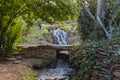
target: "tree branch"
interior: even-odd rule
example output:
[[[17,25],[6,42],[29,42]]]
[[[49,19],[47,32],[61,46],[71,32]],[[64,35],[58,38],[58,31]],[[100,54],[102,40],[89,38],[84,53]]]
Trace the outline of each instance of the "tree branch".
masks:
[[[6,26],[4,28],[2,32],[3,37],[6,31],[7,31],[10,24],[13,20],[14,19],[18,16],[17,15],[21,14],[21,12],[23,12],[25,7],[27,6],[25,4],[20,10],[13,15],[11,16],[10,17],[8,21]]]
[[[86,7],[84,2],[82,2],[82,6],[91,18],[93,21],[96,21],[95,18],[87,7]]]
[[[97,5],[97,20],[100,25],[103,29],[107,37],[110,38],[111,36],[108,32],[104,26],[104,25],[100,17],[101,9],[102,1],[104,0],[98,0]]]

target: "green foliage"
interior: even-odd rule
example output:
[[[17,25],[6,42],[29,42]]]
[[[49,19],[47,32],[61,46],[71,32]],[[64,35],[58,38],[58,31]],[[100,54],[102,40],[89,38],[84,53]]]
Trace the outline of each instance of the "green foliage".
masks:
[[[93,59],[96,54],[99,54],[95,51],[100,47],[103,48],[106,52],[109,51],[107,52],[113,51],[113,49],[115,46],[114,47],[109,45],[110,44],[119,44],[120,38],[120,32],[119,32],[115,34],[114,34],[111,39],[104,39],[100,41],[87,41],[82,44],[78,45],[79,44],[75,45],[74,46],[73,52],[71,52],[70,57],[70,61],[71,65],[79,70],[78,72],[77,79],[78,80],[90,80],[91,74],[91,72],[93,69],[94,64],[95,66],[94,62],[95,64],[95,60]],[[108,58],[111,56],[106,56],[106,62],[110,63],[113,62],[115,63],[115,60]],[[97,69],[98,68],[101,68],[101,64],[96,64]],[[96,75],[98,72],[99,71],[96,71]],[[118,53],[119,55],[119,51],[118,49]],[[112,68],[111,69],[112,71]]]
[[[1,11],[0,15],[1,23],[2,21],[1,27],[4,27],[9,25],[12,21],[12,20],[18,16],[22,15],[25,8],[24,7],[24,3],[20,0],[15,1],[17,0],[1,0],[0,3],[0,13]],[[23,8],[24,8],[24,9],[23,10]]]
[[[108,43],[120,41],[120,32],[117,32],[113,34],[112,38],[108,40],[109,39],[104,40],[104,43]]]
[[[105,39],[104,37],[104,33],[102,29],[99,25],[98,23],[97,25],[97,21],[93,21],[87,13],[88,12],[85,12],[83,8],[80,7],[81,10],[80,15],[78,19],[78,25],[79,25],[77,29],[80,34],[80,37],[82,32],[86,39],[87,40],[82,43],[83,44],[77,45],[75,45],[74,49],[71,55],[70,54],[70,59],[71,65],[79,70],[77,77],[77,80],[90,80],[91,74],[92,69],[93,71],[93,66],[95,62],[94,61],[93,57],[97,54],[99,54],[96,51],[98,47],[102,47],[102,48],[106,49],[106,51],[109,51],[113,48],[110,46],[108,46],[107,49],[105,48],[106,46],[104,45],[108,44],[113,43],[117,44],[117,40],[119,43],[120,38],[120,34],[119,32],[114,34],[111,39]],[[105,27],[108,28],[109,25],[110,27],[109,23],[111,20],[111,24],[113,27],[117,27],[119,26],[119,22],[120,18],[119,17],[120,13],[119,15],[120,10],[119,6],[116,8],[114,14],[109,12],[109,10],[112,11],[113,5],[115,6],[114,0],[110,0],[109,4],[108,2],[107,4],[105,1],[104,6],[101,7],[105,9],[104,10],[106,14],[105,15],[105,20],[102,21]],[[89,1],[87,0],[85,1],[89,3],[86,4],[86,6],[90,11],[93,15],[96,15],[96,4],[97,0],[93,0]],[[110,60],[109,57],[110,56],[106,57],[106,62],[110,63],[111,62],[112,62],[111,58]],[[95,64],[97,68],[101,68],[99,64]],[[81,5],[81,1],[78,0],[80,3]],[[103,13],[102,15],[104,15]]]
[[[15,21],[18,17],[22,17],[27,24],[27,26],[31,26],[33,22],[32,21],[39,18],[43,20],[44,21],[51,23],[53,22],[65,20],[74,18],[76,14],[76,4],[71,1],[67,0],[0,0],[0,54],[4,56],[9,56],[9,52],[11,56],[11,53],[15,51],[15,47],[19,41],[18,40],[18,36],[20,32],[21,34],[21,30],[22,26],[20,22],[19,25]],[[44,34],[43,32],[42,34]]]
[[[0,58],[4,58],[8,57],[13,54],[16,54],[18,50],[17,47],[17,46],[22,40],[22,36],[23,26],[24,22],[20,19],[22,18],[18,18],[14,20],[11,24],[9,28],[5,34],[4,41],[4,46],[3,44],[2,51],[5,53],[1,54],[2,56]]]
[[[78,23],[79,25],[78,30],[80,34],[82,32],[86,39],[90,39],[94,40],[97,39],[99,40],[105,38],[105,33],[98,23],[99,23],[96,18],[94,19],[96,20],[92,20],[92,19],[85,9],[85,8],[82,7],[80,10],[80,15],[78,19]],[[108,32],[109,34],[109,30],[108,29],[111,27],[115,27],[113,28],[119,27],[120,23],[120,4],[113,0],[108,0],[110,1],[103,1],[102,5],[103,5],[105,6],[101,6],[101,12],[103,8],[104,12],[105,13],[100,13],[99,17],[101,17],[101,20],[105,28],[106,28]],[[85,7],[87,8],[94,17],[97,17],[96,15],[97,13],[96,14],[97,10],[96,12],[97,8],[96,10],[97,6],[97,0],[90,0],[92,1],[84,0],[86,1],[82,1],[86,3]],[[112,34],[111,32],[110,34]],[[81,2],[80,3],[81,5]]]
[[[113,39],[114,40],[119,40],[120,38],[120,32],[115,33],[112,37]]]
[[[73,24],[69,24],[73,22],[71,22],[67,24],[64,22],[59,23],[61,24],[60,28],[65,31],[66,31],[69,37],[77,36],[76,35],[77,33],[74,29],[75,26],[76,28],[77,27],[74,23],[74,28],[73,26],[71,25]]]
[[[28,35],[24,37],[25,40],[29,42],[30,41],[37,39],[42,39],[42,37],[47,37],[45,36],[49,35],[49,33],[47,29],[48,28],[41,29],[37,26],[33,26],[29,28],[31,29],[30,30]]]
[[[77,29],[80,34],[80,37],[82,35],[83,36],[87,39],[100,40],[100,37],[101,39],[104,34],[103,30],[101,28],[97,22],[92,20],[90,16],[88,14],[84,9],[85,8],[81,8],[81,11],[78,18],[78,28]],[[88,9],[89,7],[90,12],[94,15],[96,15],[96,11],[97,1],[95,0],[91,0],[93,1],[89,1],[86,6]],[[79,5],[82,4],[80,1]]]
[[[112,17],[111,21],[110,21],[112,26],[117,27],[119,27],[120,23],[120,3],[119,5],[116,9],[113,16]]]
[[[83,15],[79,18],[78,23],[79,25],[77,29],[81,36],[81,32],[83,34],[86,39],[99,40],[105,37],[103,36],[104,34],[104,33],[101,27],[95,22],[85,13],[84,12],[84,15]]]
[[[79,30],[83,30],[82,31],[85,36],[86,34],[86,38],[93,30],[94,32],[94,29],[96,26],[94,22],[93,22],[89,16],[86,15],[82,16],[79,20],[80,25]],[[79,32],[80,32],[81,31],[79,31]]]
[[[32,71],[34,70],[28,69],[27,73],[25,75],[24,80],[35,80],[35,77],[38,75],[34,73],[36,72]]]
[[[75,46],[74,51],[74,52],[75,53],[71,54],[70,59],[70,61],[72,65],[73,66],[77,67],[79,71],[78,70],[78,75],[77,76],[78,80],[90,80],[91,72],[93,68],[94,60],[93,58],[96,53],[97,52],[95,52],[97,47],[101,45],[103,45],[98,42],[93,41],[89,41],[83,44],[84,45]]]
[[[24,36],[24,40],[26,40],[22,42],[26,42],[29,41],[27,42],[34,40],[38,40],[39,38],[39,40],[43,39],[43,38],[49,42],[51,42],[52,39],[50,33],[48,32],[48,28],[54,29],[53,28],[55,27],[53,25],[49,25],[46,23],[47,24],[43,24],[43,28],[41,29],[37,26],[35,25],[37,24],[35,24],[29,28],[29,32],[27,36]],[[58,23],[60,24],[60,28],[67,32],[67,33],[69,37],[74,36],[76,36],[75,30],[74,32],[72,25],[71,27],[71,24],[67,24],[64,22],[60,22],[62,23]]]
[[[46,21],[50,23],[57,21],[66,20],[73,18],[74,18],[77,12],[76,7],[75,9],[76,5],[75,3],[72,3],[72,1],[66,0],[52,0],[48,1],[42,0],[33,0],[35,1],[31,0],[25,0],[25,2],[28,8],[32,11],[33,11],[33,14],[36,19],[39,17],[40,18],[44,21]]]

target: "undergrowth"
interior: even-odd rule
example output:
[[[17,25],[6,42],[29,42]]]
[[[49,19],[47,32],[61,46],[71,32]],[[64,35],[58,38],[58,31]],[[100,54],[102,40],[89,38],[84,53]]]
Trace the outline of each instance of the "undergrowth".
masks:
[[[111,39],[106,39],[98,41],[89,41],[91,40],[84,42],[85,43],[79,45],[75,45],[72,53],[70,56],[70,62],[72,66],[79,70],[77,76],[76,75],[76,80],[90,80],[91,74],[91,72],[93,68],[93,66],[95,62],[93,58],[96,53],[97,55],[96,51],[99,47],[103,47],[104,45],[116,42],[120,40],[120,32],[118,33],[117,33],[114,35],[113,35]]]

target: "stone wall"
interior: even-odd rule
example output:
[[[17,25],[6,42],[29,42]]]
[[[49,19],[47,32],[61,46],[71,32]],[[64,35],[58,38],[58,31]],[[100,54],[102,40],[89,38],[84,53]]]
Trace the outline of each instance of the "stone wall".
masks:
[[[37,65],[41,67],[41,66],[44,67],[45,67],[50,64],[54,61],[56,60],[56,50],[52,49],[47,46],[33,45],[21,45],[17,46],[20,48],[20,55],[26,58],[28,62],[26,62],[31,64],[29,65]]]
[[[97,48],[99,49],[95,52],[97,53],[94,57],[95,64],[94,64],[92,73],[90,74],[92,74],[91,79],[92,80],[120,80],[120,51],[119,53],[120,49],[120,44],[116,43],[118,44],[114,43],[116,44],[105,44],[107,45],[100,47],[102,48]]]
[[[31,63],[33,65],[40,65],[45,67],[45,66],[50,64],[53,63],[55,64],[57,56],[56,52],[57,53],[61,53],[59,52],[63,53],[60,51],[64,51],[64,54],[68,54],[67,50],[68,51],[72,49],[72,45],[61,45],[47,44],[29,44],[31,45],[27,44],[22,44],[17,47],[20,48],[20,55],[21,55],[26,58],[33,58],[31,59],[26,59],[30,62],[27,63]]]
[[[26,57],[33,57],[44,58],[42,57],[49,58],[55,58],[56,56],[56,50],[50,48],[46,46],[47,47],[36,46],[32,46],[24,47],[24,45],[22,49],[21,47],[20,54]]]

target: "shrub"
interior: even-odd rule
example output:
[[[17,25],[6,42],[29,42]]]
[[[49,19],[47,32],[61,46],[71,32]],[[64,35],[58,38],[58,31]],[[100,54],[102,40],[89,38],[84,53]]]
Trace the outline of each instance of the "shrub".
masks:
[[[108,49],[109,51],[111,48],[111,46],[107,44],[118,44],[120,41],[120,32],[119,32],[115,34],[114,34],[111,39],[104,39],[100,41],[92,41],[94,40],[85,41],[84,43],[75,45],[74,46],[73,52],[71,52],[70,57],[70,61],[71,65],[79,70],[78,72],[77,79],[78,80],[90,80],[91,74],[92,69],[93,71],[93,66],[95,61],[93,57],[97,54],[99,54],[95,51],[100,47],[104,47],[104,50],[106,46],[105,45],[109,46]]]
[[[12,55],[12,54],[16,54],[18,49],[17,50],[17,46],[22,40],[22,35],[23,25],[24,23],[22,19],[20,18],[18,18],[14,20],[10,25],[10,26],[5,34],[4,39],[4,43],[2,48],[1,48],[3,53],[1,54],[0,58],[3,59]]]

